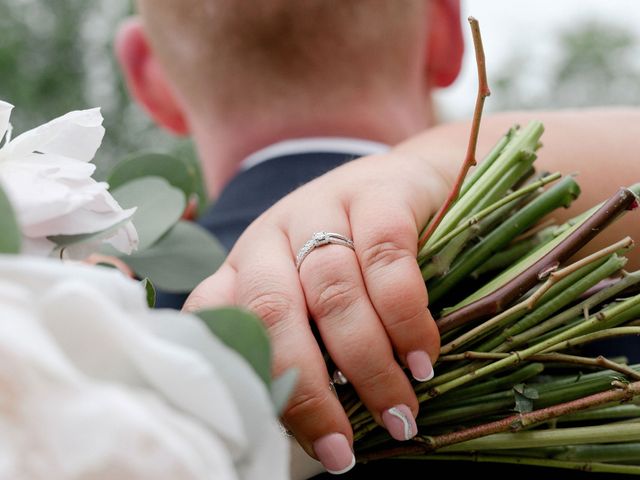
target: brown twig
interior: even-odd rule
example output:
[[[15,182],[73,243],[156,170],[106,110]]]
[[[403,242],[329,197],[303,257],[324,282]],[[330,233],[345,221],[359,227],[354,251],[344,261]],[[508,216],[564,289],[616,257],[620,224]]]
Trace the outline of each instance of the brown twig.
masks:
[[[624,402],[640,394],[640,382],[626,384],[616,383],[615,389],[598,393],[531,412],[514,415],[492,422],[432,437],[420,437],[408,444],[398,447],[362,454],[358,457],[358,461],[368,461],[394,457],[428,453],[447,446],[501,432],[516,432],[531,425],[540,423],[571,413],[614,402]]]
[[[551,271],[569,258],[617,218],[625,211],[632,208],[636,198],[634,193],[630,189],[622,188],[581,224],[558,245],[528,268],[488,295],[441,318],[437,322],[441,334],[467,323],[484,318],[502,311],[505,306],[531,289],[537,282],[541,273]]]
[[[597,260],[620,250],[628,249],[632,247],[634,243],[630,237],[627,237],[615,243],[575,262],[566,267],[559,270],[555,269],[548,271],[548,276],[547,281],[526,300],[528,309],[532,309],[537,301],[556,283],[570,274],[591,263]],[[545,278],[539,276],[540,281]]]
[[[476,164],[476,150],[481,119],[485,100],[490,94],[486,72],[485,56],[478,21],[473,17],[468,17],[471,28],[478,72],[478,90],[473,117],[470,136],[465,158],[451,191],[446,200],[428,226],[419,241],[418,247],[418,251],[420,251],[443,219],[452,204],[457,198],[463,183],[470,168]]]

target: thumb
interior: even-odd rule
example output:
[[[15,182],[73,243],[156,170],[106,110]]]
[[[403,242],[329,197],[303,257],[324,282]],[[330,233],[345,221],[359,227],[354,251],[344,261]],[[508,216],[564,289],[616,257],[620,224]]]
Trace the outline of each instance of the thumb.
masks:
[[[192,312],[208,308],[233,305],[235,304],[235,286],[237,274],[236,270],[226,261],[218,270],[217,272],[201,282],[192,292],[187,299],[182,309],[184,312]]]

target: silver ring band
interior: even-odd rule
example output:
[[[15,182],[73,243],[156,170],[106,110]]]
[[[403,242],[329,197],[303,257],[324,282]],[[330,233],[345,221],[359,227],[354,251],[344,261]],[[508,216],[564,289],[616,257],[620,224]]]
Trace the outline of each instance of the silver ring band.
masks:
[[[316,248],[325,245],[332,244],[345,246],[355,251],[354,244],[352,240],[338,233],[324,232],[316,232],[311,239],[307,241],[299,251],[296,257],[296,267],[299,271],[303,260]]]

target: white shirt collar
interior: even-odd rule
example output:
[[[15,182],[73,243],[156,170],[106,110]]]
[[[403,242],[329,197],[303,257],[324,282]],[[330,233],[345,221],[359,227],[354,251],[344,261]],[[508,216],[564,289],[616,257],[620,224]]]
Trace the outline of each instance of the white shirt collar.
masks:
[[[373,141],[346,137],[312,137],[308,138],[292,139],[278,142],[255,152],[250,155],[243,160],[240,165],[240,170],[245,171],[257,165],[273,158],[290,155],[318,152],[335,153],[345,153],[356,157],[387,152],[391,147],[385,144]]]

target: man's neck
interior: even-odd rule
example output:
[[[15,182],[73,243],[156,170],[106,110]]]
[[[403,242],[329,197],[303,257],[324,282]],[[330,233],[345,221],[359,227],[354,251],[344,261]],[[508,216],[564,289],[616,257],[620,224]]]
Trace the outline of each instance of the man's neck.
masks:
[[[280,113],[270,118],[258,114],[246,115],[234,122],[227,117],[226,121],[193,122],[201,128],[194,129],[193,133],[203,165],[203,170],[210,195],[215,198],[229,181],[238,171],[243,160],[252,153],[278,142],[290,139],[314,137],[347,137],[373,141],[390,145],[394,145],[434,124],[430,105],[420,109],[385,108],[381,106],[373,109],[369,104],[358,107],[330,113],[307,112],[303,115],[297,115],[293,110],[291,114]]]

